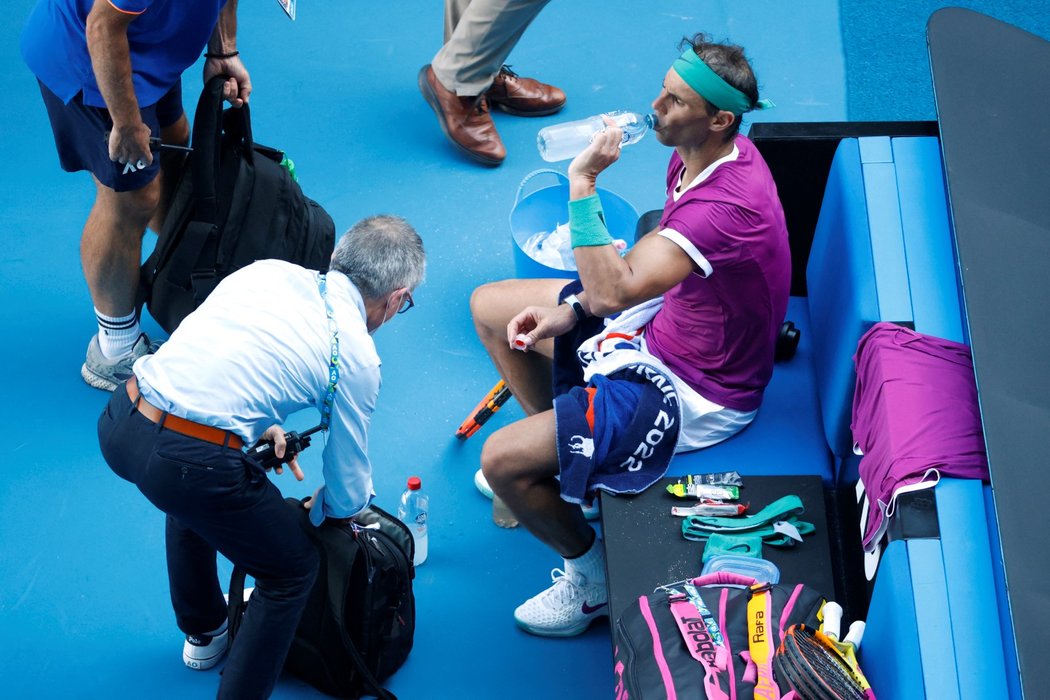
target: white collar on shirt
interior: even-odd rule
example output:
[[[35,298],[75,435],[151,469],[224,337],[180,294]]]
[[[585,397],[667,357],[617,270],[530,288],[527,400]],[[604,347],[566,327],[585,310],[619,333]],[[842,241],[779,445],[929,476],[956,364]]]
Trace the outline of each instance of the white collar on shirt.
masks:
[[[679,176],[679,183],[673,191],[673,199],[677,202],[684,193],[706,180],[721,163],[735,161],[739,155],[739,147],[734,143],[732,151],[727,155],[713,162],[696,176],[689,184],[683,187],[682,178],[686,172],[684,166]]]

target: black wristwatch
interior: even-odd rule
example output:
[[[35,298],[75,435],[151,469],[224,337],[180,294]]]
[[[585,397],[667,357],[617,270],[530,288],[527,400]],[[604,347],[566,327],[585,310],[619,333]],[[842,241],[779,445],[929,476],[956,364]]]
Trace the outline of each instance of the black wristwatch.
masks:
[[[561,303],[569,305],[572,309],[576,318],[577,323],[583,321],[587,316],[583,306],[575,294],[572,294],[565,297]]]

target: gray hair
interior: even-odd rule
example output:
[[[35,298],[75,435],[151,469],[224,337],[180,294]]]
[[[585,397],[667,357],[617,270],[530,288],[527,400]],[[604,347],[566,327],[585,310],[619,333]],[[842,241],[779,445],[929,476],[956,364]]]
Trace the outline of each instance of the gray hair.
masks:
[[[337,242],[330,267],[347,275],[365,298],[376,299],[402,287],[413,290],[422,283],[425,275],[425,255],[421,239],[413,227],[403,218],[391,215],[378,215],[363,219],[350,228]]]

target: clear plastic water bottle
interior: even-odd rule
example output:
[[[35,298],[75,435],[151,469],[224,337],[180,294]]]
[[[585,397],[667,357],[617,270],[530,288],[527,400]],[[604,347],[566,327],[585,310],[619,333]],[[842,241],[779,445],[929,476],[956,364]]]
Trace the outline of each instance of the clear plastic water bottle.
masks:
[[[421,478],[412,475],[407,482],[407,488],[401,496],[398,512],[398,517],[409,529],[413,537],[415,553],[413,563],[417,567],[426,560],[428,553],[428,530],[427,523],[429,498],[421,489]]]
[[[591,142],[595,134],[607,128],[602,116],[610,116],[623,131],[622,146],[639,142],[649,130],[657,126],[657,115],[620,111],[602,114],[575,121],[545,127],[538,132],[537,143],[541,157],[549,163],[573,158],[585,149]]]
[[[492,513],[493,521],[497,526],[504,528],[513,528],[518,526],[519,522],[517,518],[503,500],[499,496],[494,494],[493,499]]]

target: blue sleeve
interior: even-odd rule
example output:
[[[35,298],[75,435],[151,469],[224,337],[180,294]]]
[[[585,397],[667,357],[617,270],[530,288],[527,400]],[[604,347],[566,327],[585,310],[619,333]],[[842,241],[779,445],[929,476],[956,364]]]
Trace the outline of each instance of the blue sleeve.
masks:
[[[374,495],[372,489],[371,466],[368,456],[368,429],[380,386],[379,366],[351,369],[345,365],[339,380],[327,444],[322,456],[324,485],[320,490],[310,512],[310,518],[314,525],[320,525],[325,517],[342,518],[351,517],[366,507]]]

